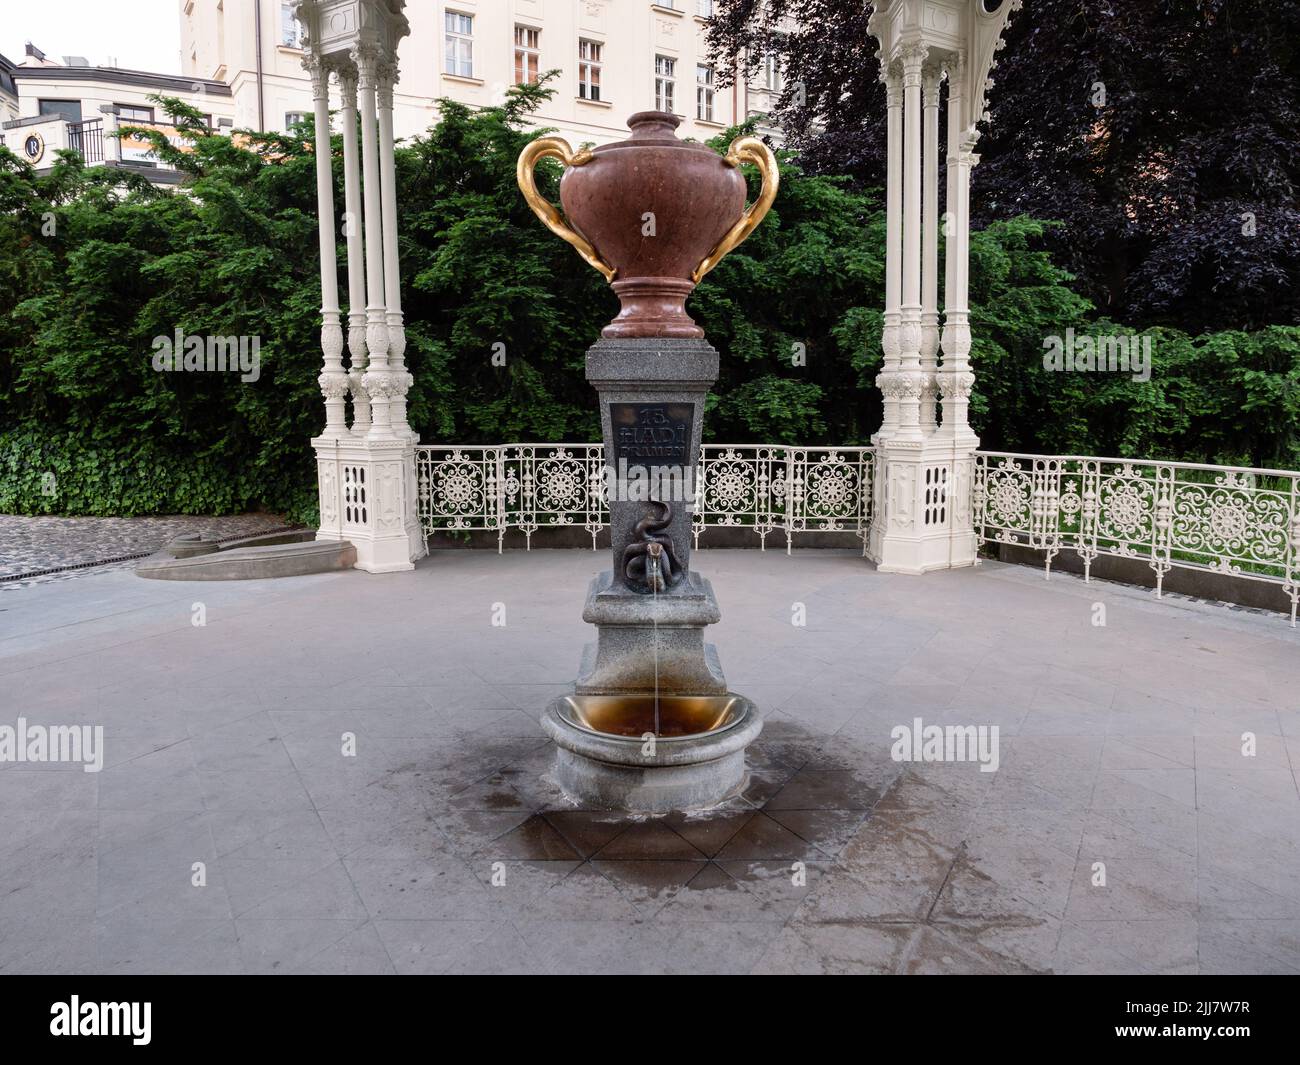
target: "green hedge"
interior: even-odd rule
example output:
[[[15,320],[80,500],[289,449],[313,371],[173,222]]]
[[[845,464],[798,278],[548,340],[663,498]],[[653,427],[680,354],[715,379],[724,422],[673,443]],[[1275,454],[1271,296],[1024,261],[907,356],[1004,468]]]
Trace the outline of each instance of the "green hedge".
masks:
[[[128,516],[175,513],[228,514],[257,509],[273,499],[294,520],[315,521],[315,485],[282,476],[278,484],[248,470],[231,469],[218,455],[197,455],[172,452],[150,440],[104,447],[89,446],[76,434],[43,431],[38,428],[23,428],[0,433],[0,514],[73,514],[99,516]]]
[[[45,177],[0,147],[0,511],[75,514],[222,513],[262,507],[312,524],[316,505],[311,438],[322,430],[315,166],[309,126],[290,136],[217,136],[180,102],[163,101],[196,145],[184,154],[149,130],[159,155],[188,174],[182,191],[165,191],[66,154]],[[443,100],[440,123],[396,153],[411,423],[427,442],[590,440],[599,435],[593,394],[583,377],[584,351],[618,307],[606,283],[532,216],[515,186],[514,161],[531,136],[523,119],[549,89],[530,85],[510,91],[505,106],[477,111]],[[1300,330],[1293,326],[1193,338],[1161,329],[1152,381],[1044,372],[1042,340],[1049,333],[1131,331],[1099,320],[1043,248],[1047,223],[1020,217],[972,234],[973,422],[987,449],[1130,455],[1281,466],[1300,465]],[[780,193],[765,223],[699,285],[687,307],[723,356],[705,427],[710,440],[849,445],[865,443],[880,421],[879,371],[885,223],[879,198],[831,177],[807,175],[783,152]],[[260,340],[261,376],[248,384],[232,373],[159,373],[152,367],[153,341],[178,329],[188,335],[255,336]],[[560,168],[548,159],[539,168],[539,187],[555,200]],[[334,138],[336,213],[342,218],[341,138]],[[56,476],[57,494],[42,494],[44,472]]]

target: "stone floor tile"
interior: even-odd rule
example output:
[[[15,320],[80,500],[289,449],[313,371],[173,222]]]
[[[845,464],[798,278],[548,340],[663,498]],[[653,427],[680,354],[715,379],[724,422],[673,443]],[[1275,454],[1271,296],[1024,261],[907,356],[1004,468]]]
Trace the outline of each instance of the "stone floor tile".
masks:
[[[871,923],[864,921],[852,923],[835,922],[829,923],[802,922],[787,924],[768,946],[750,971],[755,974],[772,975],[806,975],[821,974],[836,975],[889,974],[896,970],[918,926],[904,923]]]
[[[1198,951],[1200,960],[1199,971],[1207,975],[1295,975],[1300,972],[1300,922],[1294,919],[1272,920],[1245,919],[1241,920],[1201,920],[1199,927]]]
[[[353,572],[204,588],[211,626],[189,625],[193,592],[119,571],[4,590],[0,675],[9,720],[106,725],[106,769],[94,775],[69,765],[0,765],[0,972],[985,972],[1293,972],[1300,907],[1300,699],[1300,638],[1276,618],[1079,581],[995,563],[920,580],[878,574],[852,553],[703,551],[696,556],[725,606],[713,633],[733,685],[758,701],[766,717],[742,793],[716,812],[634,820],[573,806],[550,779],[554,753],[536,724],[541,708],[571,680],[588,627],[580,621],[582,590],[597,561],[583,551],[496,555],[447,551],[384,583]],[[892,760],[893,729],[921,717],[925,724],[998,726],[1000,767]],[[493,630],[481,602],[511,598],[512,626]],[[795,630],[773,602],[806,602],[811,624]],[[1106,630],[1090,628],[1088,607],[1101,594],[1113,605]],[[337,654],[334,618],[349,617],[349,655]],[[1092,863],[1106,863],[1107,888],[1092,887]],[[193,862],[206,863],[207,887],[191,886]]]

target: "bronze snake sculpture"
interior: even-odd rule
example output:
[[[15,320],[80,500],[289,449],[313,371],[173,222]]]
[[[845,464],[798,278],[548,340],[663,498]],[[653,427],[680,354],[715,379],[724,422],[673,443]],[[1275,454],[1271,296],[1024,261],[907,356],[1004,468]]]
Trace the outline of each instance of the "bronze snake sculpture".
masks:
[[[661,508],[658,518],[653,510],[638,523],[633,531],[634,539],[625,549],[623,557],[624,576],[627,584],[634,590],[661,592],[678,581],[682,575],[671,538],[662,532],[671,522],[673,514],[670,504],[657,500],[649,500],[653,507]],[[657,584],[650,584],[650,559],[658,561]]]

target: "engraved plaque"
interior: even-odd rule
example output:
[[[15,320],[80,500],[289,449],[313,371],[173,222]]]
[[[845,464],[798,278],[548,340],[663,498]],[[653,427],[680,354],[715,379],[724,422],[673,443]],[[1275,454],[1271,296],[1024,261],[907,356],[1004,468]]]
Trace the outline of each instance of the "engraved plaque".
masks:
[[[629,466],[639,465],[648,468],[663,466],[687,467],[694,414],[694,403],[612,403],[610,407],[613,448],[612,462],[617,465],[621,459]]]

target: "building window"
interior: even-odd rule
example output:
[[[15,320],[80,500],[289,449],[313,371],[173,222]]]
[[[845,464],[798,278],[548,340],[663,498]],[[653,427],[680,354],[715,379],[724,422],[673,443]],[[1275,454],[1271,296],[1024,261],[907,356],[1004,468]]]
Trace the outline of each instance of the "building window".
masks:
[[[675,59],[668,57],[656,55],[655,60],[655,106],[657,110],[668,112],[674,112]]]
[[[303,47],[303,34],[301,25],[295,17],[292,5],[287,2],[281,2],[281,46],[299,49]]]
[[[292,130],[294,126],[303,123],[307,120],[307,113],[300,111],[290,111],[285,113],[285,126],[286,130]]]
[[[782,88],[782,72],[778,55],[770,53],[764,57],[763,68],[764,86],[768,91],[779,92]]]
[[[538,81],[540,56],[539,51],[540,29],[516,24],[514,31],[515,44],[514,59],[516,84],[533,84]]]
[[[79,123],[82,119],[82,106],[80,100],[73,100],[41,99],[38,103],[38,114],[42,116],[60,114],[68,121]]]
[[[714,0],[697,0],[697,16],[704,18],[709,18],[713,16],[714,12]]]
[[[121,123],[141,123],[152,124],[154,120],[154,108],[134,105],[122,105],[118,104],[118,118]]]
[[[703,65],[697,65],[697,119],[709,122],[714,122],[714,71],[712,67]]]
[[[601,100],[601,77],[602,43],[580,38],[579,45],[579,98],[596,101]]]
[[[451,11],[445,11],[445,72],[452,75],[469,78],[473,76],[473,16]]]

